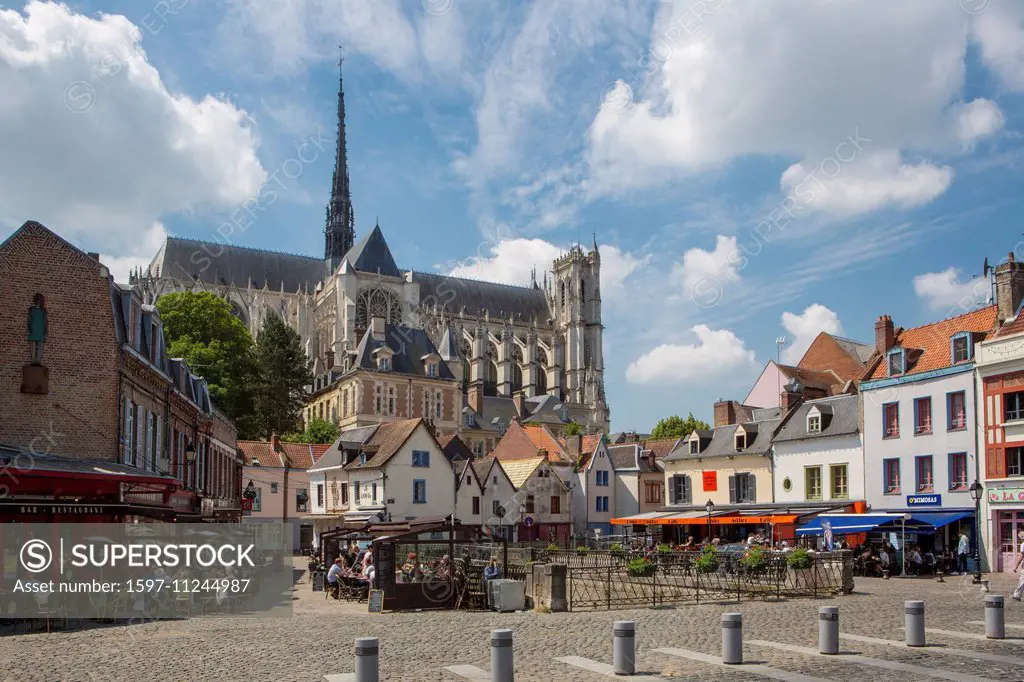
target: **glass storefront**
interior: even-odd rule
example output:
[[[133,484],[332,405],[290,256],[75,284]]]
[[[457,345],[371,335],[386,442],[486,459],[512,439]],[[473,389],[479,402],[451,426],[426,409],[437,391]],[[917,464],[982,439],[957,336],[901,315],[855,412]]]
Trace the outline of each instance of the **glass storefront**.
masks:
[[[997,533],[996,544],[997,550],[995,571],[1011,573],[1018,559],[1020,542],[1017,540],[1019,533],[1024,532],[1024,510],[1002,510],[995,512]]]

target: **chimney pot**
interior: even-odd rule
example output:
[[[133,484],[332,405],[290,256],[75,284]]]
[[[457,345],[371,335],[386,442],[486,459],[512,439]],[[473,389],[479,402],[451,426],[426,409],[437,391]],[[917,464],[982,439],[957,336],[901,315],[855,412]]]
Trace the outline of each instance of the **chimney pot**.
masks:
[[[880,354],[885,354],[888,350],[892,348],[895,342],[894,326],[890,315],[882,315],[877,320],[875,326],[875,331],[876,351]]]

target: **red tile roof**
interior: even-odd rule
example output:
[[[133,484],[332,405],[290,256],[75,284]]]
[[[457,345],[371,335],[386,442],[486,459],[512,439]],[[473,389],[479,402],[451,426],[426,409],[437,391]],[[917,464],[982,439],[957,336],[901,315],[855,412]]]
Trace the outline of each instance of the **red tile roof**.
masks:
[[[643,443],[643,449],[653,451],[656,459],[662,459],[674,449],[678,439],[660,439],[658,440],[649,440]]]
[[[951,337],[958,332],[973,332],[986,335],[994,330],[997,317],[997,306],[991,305],[968,313],[911,329],[898,329],[895,335],[895,345],[908,350],[906,371],[902,376],[917,374],[952,366],[951,355]],[[870,380],[888,378],[888,368],[884,357],[876,357],[866,379]]]
[[[243,457],[243,461],[244,466],[251,466],[255,462],[258,466],[269,467],[284,467],[279,454],[272,450],[271,443],[266,441],[238,441],[237,446]]]
[[[1014,319],[1003,324],[994,336],[998,337],[1004,337],[1024,332],[1024,314],[1020,314]]]
[[[562,445],[544,426],[533,426],[531,425],[522,427],[531,441],[539,451],[541,449],[548,451],[552,456],[565,451]]]
[[[283,468],[284,464],[282,454],[288,457],[290,467],[298,469],[308,469],[330,448],[330,444],[308,444],[280,442],[280,452],[274,452],[271,443],[267,441],[238,441],[237,446],[242,453],[245,466],[252,466],[254,459],[259,466],[268,467]]]

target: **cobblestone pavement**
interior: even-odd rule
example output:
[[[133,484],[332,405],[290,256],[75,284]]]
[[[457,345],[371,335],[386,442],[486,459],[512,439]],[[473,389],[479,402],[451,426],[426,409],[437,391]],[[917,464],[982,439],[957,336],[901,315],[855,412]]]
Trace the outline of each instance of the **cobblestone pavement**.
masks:
[[[654,649],[672,647],[720,655],[720,613],[742,612],[744,638],[817,648],[817,606],[839,604],[841,632],[901,641],[904,599],[924,599],[928,627],[983,635],[983,614],[982,593],[966,576],[940,584],[931,579],[858,579],[855,594],[826,600],[805,599],[554,614],[522,613],[507,614],[434,612],[367,615],[364,606],[328,601],[304,582],[297,586],[294,615],[288,619],[212,617],[90,629],[11,635],[8,629],[0,634],[0,680],[15,682],[216,680],[221,681],[322,680],[323,675],[353,671],[353,639],[361,635],[380,638],[382,680],[459,680],[444,667],[463,663],[489,669],[489,630],[500,626],[514,629],[516,680],[596,680],[603,676],[555,661],[554,657],[579,656],[611,664],[613,620],[625,619],[637,621],[638,673],[673,680],[729,681],[758,679],[747,672],[669,656]],[[915,649],[843,640],[841,651],[992,680],[1024,680],[1024,605],[1007,599],[1006,622],[1022,626],[1006,630],[1012,642],[978,641],[928,633],[929,648]],[[744,660],[830,680],[862,680],[888,677],[907,682],[933,678],[904,672],[889,672],[844,660],[747,645]],[[1016,657],[1016,663],[986,661],[943,653],[943,647]],[[990,575],[993,594],[1009,594],[1014,576]]]

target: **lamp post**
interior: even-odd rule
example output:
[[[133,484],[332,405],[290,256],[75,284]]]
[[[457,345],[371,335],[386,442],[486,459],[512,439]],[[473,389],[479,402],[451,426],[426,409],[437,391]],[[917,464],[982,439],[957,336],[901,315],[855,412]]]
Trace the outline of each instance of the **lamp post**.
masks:
[[[973,584],[981,584],[980,557],[981,544],[980,527],[980,502],[983,492],[983,487],[977,479],[970,485],[969,492],[971,498],[975,503],[976,508],[975,525],[975,574],[973,580]]]
[[[525,520],[526,508],[525,504],[520,504],[519,507],[520,518],[520,522],[519,527],[522,528],[525,535],[529,535],[525,528]],[[518,540],[522,543],[523,538]]]
[[[196,452],[194,442],[190,440],[187,442],[184,453],[186,462],[191,465],[196,460]],[[188,481],[184,481],[188,472],[187,466],[183,461],[182,465],[183,469],[182,476],[183,482],[188,483]]]
[[[715,505],[710,498],[706,503],[705,508],[707,512],[707,536],[708,542],[710,545],[711,537],[711,520]]]

